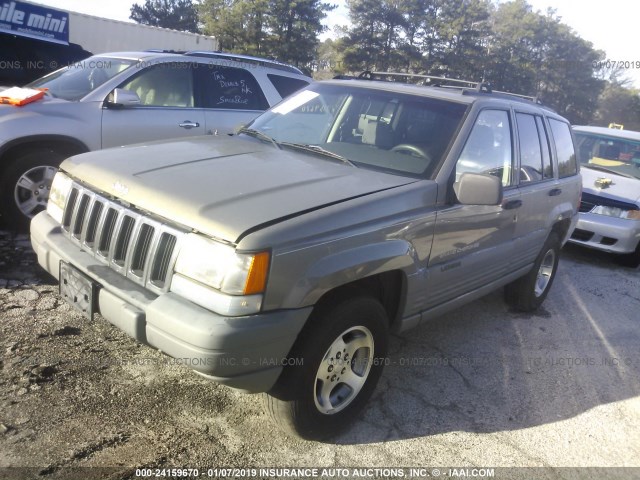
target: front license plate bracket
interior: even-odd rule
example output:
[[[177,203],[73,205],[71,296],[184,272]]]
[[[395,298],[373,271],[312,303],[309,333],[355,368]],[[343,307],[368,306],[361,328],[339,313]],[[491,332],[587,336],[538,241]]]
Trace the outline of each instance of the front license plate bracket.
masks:
[[[95,301],[97,289],[97,285],[87,276],[68,263],[60,261],[59,289],[60,295],[73,307],[91,321],[95,312]]]

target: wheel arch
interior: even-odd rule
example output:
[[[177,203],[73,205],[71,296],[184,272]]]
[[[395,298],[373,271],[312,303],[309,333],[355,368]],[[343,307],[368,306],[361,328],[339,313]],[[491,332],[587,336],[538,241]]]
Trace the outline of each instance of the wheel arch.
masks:
[[[570,233],[571,223],[571,219],[567,218],[563,218],[563,219],[556,221],[552,226],[550,234],[553,233],[557,234],[562,244],[567,240]]]
[[[18,138],[6,143],[0,150],[0,168],[6,168],[10,163],[21,155],[31,150],[40,148],[47,149],[51,149],[62,154],[69,156],[90,151],[87,145],[73,137],[61,135],[36,135]]]
[[[280,265],[281,269],[290,273],[295,270],[296,281],[291,278],[282,281],[281,289],[287,292],[283,299],[279,301],[279,308],[297,308],[301,306],[314,306],[314,311],[358,293],[371,296],[380,301],[387,313],[391,326],[400,320],[406,297],[408,277],[416,268],[415,252],[411,244],[403,239],[389,239],[333,251],[327,249],[308,264],[300,268],[300,257],[293,257]]]
[[[326,292],[317,300],[313,311],[316,315],[311,315],[310,320],[320,313],[347,299],[360,295],[370,296],[378,300],[386,311],[390,329],[393,329],[400,324],[407,287],[407,276],[401,269],[394,269],[365,277],[338,286]]]

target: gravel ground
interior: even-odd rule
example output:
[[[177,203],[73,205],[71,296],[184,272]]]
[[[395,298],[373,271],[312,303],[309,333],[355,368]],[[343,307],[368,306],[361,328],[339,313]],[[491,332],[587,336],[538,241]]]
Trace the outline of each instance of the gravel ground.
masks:
[[[534,315],[513,314],[503,303],[500,291],[391,340],[390,362],[367,409],[350,430],[323,444],[303,441],[279,434],[262,411],[260,399],[208,382],[158,352],[137,343],[99,317],[90,324],[57,297],[57,284],[38,266],[26,235],[13,236],[0,228],[0,478],[135,478],[137,468],[193,467],[208,468],[233,467],[539,467],[532,470],[504,470],[502,478],[640,478],[640,280],[639,271],[617,266],[609,256],[574,248],[566,248],[554,286],[541,311]],[[609,470],[558,470],[554,467],[605,467]]]

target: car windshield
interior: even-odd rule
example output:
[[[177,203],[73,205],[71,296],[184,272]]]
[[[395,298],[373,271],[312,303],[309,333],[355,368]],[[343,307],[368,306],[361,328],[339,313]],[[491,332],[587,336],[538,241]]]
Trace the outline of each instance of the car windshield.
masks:
[[[601,171],[616,173],[628,177],[640,179],[640,142],[634,140],[591,133],[580,132],[576,131],[575,134],[579,161],[583,165]]]
[[[135,64],[136,60],[130,60],[100,57],[90,57],[49,74],[27,85],[31,88],[46,88],[48,93],[54,97],[72,101],[79,100],[114,76]]]
[[[429,178],[439,164],[457,129],[467,108],[465,104],[435,99],[427,97],[345,85],[316,84],[293,95],[256,119],[250,126],[251,131],[261,133],[263,141],[274,141],[284,149],[294,149],[325,158],[331,161],[342,161],[346,165],[369,168],[412,177]]]

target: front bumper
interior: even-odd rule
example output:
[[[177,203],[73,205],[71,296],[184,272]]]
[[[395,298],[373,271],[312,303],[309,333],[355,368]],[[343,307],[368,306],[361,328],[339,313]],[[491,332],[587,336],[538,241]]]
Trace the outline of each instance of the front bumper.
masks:
[[[268,391],[276,382],[291,348],[311,311],[311,307],[297,310],[285,310],[261,313],[243,317],[223,317],[196,305],[173,293],[156,295],[109,268],[71,242],[64,234],[59,226],[45,211],[35,217],[31,224],[31,240],[40,265],[58,279],[60,260],[71,264],[98,284],[96,311],[110,322],[138,341],[160,350],[213,381],[248,392]]]
[[[635,251],[640,241],[640,221],[624,219],[609,216],[590,213],[580,213],[576,228],[568,241],[576,244],[612,253],[622,254],[631,253]]]

